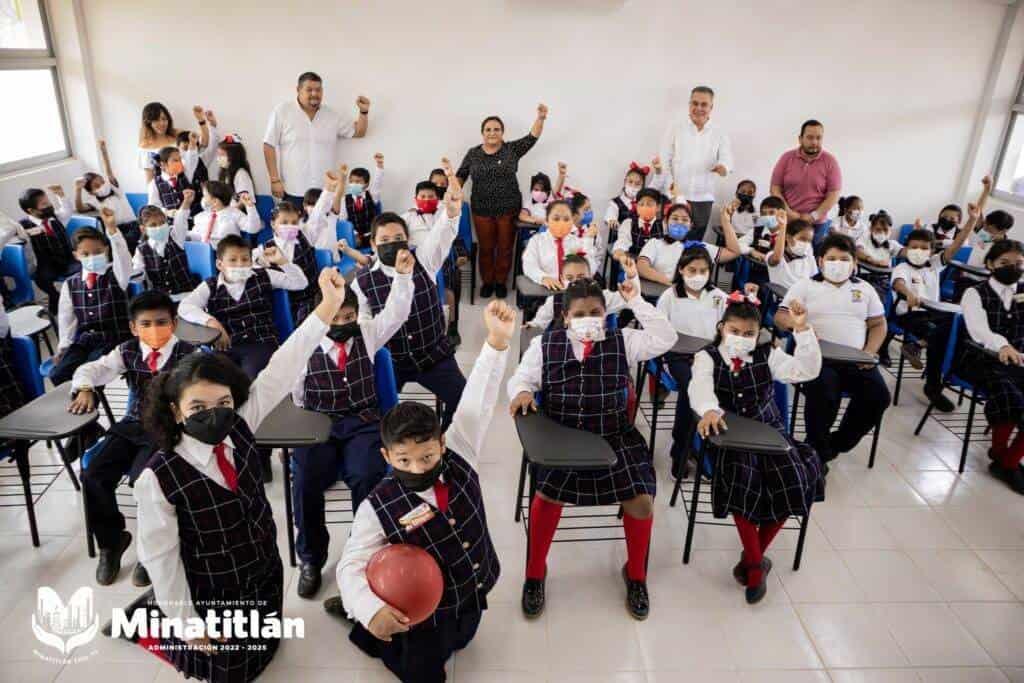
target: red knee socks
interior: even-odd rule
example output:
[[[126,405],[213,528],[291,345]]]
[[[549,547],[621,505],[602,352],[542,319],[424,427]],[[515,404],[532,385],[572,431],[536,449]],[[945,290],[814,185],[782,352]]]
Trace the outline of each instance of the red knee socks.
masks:
[[[627,552],[627,574],[630,579],[636,581],[646,581],[646,571],[647,557],[653,525],[653,515],[645,519],[639,519],[624,513],[623,522]]]
[[[1009,439],[1016,425],[1013,423],[1001,423],[992,425],[992,454],[996,460],[1002,461],[1009,449]]]
[[[779,531],[784,527],[785,520],[781,521],[768,523],[760,525],[759,534],[759,539],[762,556]]]
[[[761,563],[763,558],[759,532],[755,524],[741,515],[734,513],[733,517],[743,548],[743,560],[748,572],[747,587],[756,587],[761,583],[763,576]]]
[[[1015,469],[1024,457],[1024,429],[1019,429],[1016,436],[1011,444],[1005,449],[1000,457],[1000,464],[1006,469]]]
[[[562,513],[562,506],[543,499],[539,495],[535,495],[530,508],[529,531],[529,549],[526,573],[526,578],[541,580],[546,577],[546,559]]]

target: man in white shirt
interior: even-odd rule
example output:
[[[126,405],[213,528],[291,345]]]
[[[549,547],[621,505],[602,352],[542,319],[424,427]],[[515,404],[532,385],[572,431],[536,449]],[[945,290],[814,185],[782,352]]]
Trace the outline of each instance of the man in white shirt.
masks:
[[[686,198],[691,205],[693,226],[703,232],[707,228],[714,199],[715,175],[726,177],[733,168],[733,159],[729,137],[709,120],[714,104],[714,91],[709,87],[701,85],[694,88],[691,92],[689,103],[689,115],[687,121],[673,120],[663,138],[660,157],[667,166],[675,187],[675,194]]]
[[[280,200],[286,200],[298,207],[302,207],[302,196],[309,188],[320,188],[326,171],[336,167],[338,138],[362,138],[367,131],[370,100],[364,96],[357,97],[358,117],[353,121],[348,116],[322,105],[323,89],[321,77],[312,71],[299,75],[296,100],[282,103],[272,111],[264,138],[264,155],[273,196]]]

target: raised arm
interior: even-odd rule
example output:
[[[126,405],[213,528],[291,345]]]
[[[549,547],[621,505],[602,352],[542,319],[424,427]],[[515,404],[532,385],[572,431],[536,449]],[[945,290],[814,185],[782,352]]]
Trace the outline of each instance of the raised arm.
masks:
[[[987,202],[992,190],[992,180],[991,176],[986,174],[982,179],[982,189],[976,202],[979,214],[979,216],[983,216]],[[974,228],[977,230],[984,226],[982,221]]]
[[[378,151],[373,157],[375,162],[376,170],[371,176],[370,182],[368,188],[369,193],[374,197],[375,201],[382,202],[382,190],[384,171],[384,155]]]
[[[548,107],[542,103],[537,105],[537,113],[536,118],[531,128],[530,133],[534,138],[539,138],[543,132],[544,124],[548,114]]]
[[[553,194],[556,196],[560,196],[565,185],[565,181],[567,176],[567,164],[564,162],[558,162],[557,167],[557,175],[555,185],[553,189]]]
[[[383,309],[374,317],[359,320],[362,336],[368,353],[371,357],[391,339],[409,317],[414,291],[411,275],[414,267],[415,260],[410,251],[402,249],[397,255],[394,268],[396,272]]]
[[[116,216],[112,209],[105,208],[101,209],[101,219],[104,225],[109,240],[112,257],[112,263],[111,267],[118,285],[123,290],[127,291],[130,281],[132,270],[132,258],[123,234],[119,231],[116,221]]]
[[[100,159],[106,176],[109,183],[116,188],[120,188],[119,183],[114,174],[112,166],[109,157],[106,141],[103,139],[98,139],[98,146],[100,154]]]
[[[785,255],[786,233],[789,217],[789,211],[776,209],[775,214],[778,225],[775,242],[772,250],[769,254],[767,260],[769,266],[776,266],[783,262]]]
[[[942,260],[944,264],[952,261],[959,250],[966,241],[976,225],[979,221],[981,214],[980,204],[968,203],[968,220],[963,229],[957,231],[953,240],[950,245],[945,248],[942,253]]]
[[[241,202],[246,208],[246,213],[239,212],[236,220],[236,224],[240,232],[252,234],[258,234],[262,229],[262,221],[256,208],[254,197],[247,194],[241,198]]]
[[[208,169],[214,168],[216,163],[216,156],[218,147],[219,135],[216,116],[212,110],[206,110],[204,114],[207,125],[201,126],[202,131],[207,135],[204,142],[201,138],[199,153],[201,159]]]
[[[461,215],[463,195],[461,185],[456,176],[449,172],[448,177],[449,184],[444,197],[445,214],[435,219],[434,223],[417,252],[417,257],[423,267],[432,275],[441,268],[451,248],[452,243],[457,235]]]
[[[721,226],[725,242],[726,249],[738,255],[743,253],[743,249],[738,239],[731,219],[738,205],[738,201],[734,200],[722,208],[720,219]]]
[[[669,351],[677,341],[678,335],[666,316],[654,306],[641,297],[639,289],[635,281],[625,281],[619,285],[619,291],[628,306],[633,312],[641,326],[640,329],[628,329],[623,332],[628,362],[632,365],[657,357]]]
[[[74,201],[75,211],[81,213],[85,213],[93,209],[91,205],[84,203],[82,195],[85,184],[85,179],[80,177],[75,179],[74,184]]]
[[[358,111],[358,115],[354,125],[352,136],[354,138],[360,138],[364,137],[368,129],[368,115],[371,102],[367,97],[361,95],[356,98],[356,104]]]

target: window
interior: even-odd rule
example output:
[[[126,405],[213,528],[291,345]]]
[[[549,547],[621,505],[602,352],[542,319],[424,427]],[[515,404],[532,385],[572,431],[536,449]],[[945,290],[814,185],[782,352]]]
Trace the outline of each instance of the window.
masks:
[[[1017,99],[1011,109],[1010,120],[1006,131],[997,165],[997,170],[995,192],[1003,198],[1024,203],[1024,83],[1022,83]]]
[[[0,90],[5,96],[5,104],[0,109],[0,174],[66,158],[71,155],[67,126],[60,90],[57,66],[42,0],[0,0]]]

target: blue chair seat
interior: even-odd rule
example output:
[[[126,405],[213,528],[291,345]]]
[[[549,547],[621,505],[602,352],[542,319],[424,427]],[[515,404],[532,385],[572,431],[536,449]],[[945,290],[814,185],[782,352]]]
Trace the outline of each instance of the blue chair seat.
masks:
[[[189,270],[202,280],[208,279],[216,274],[215,259],[215,252],[209,244],[203,242],[187,241],[184,245]]]
[[[125,197],[136,215],[138,215],[141,209],[148,204],[148,195],[145,193],[126,193]]]

